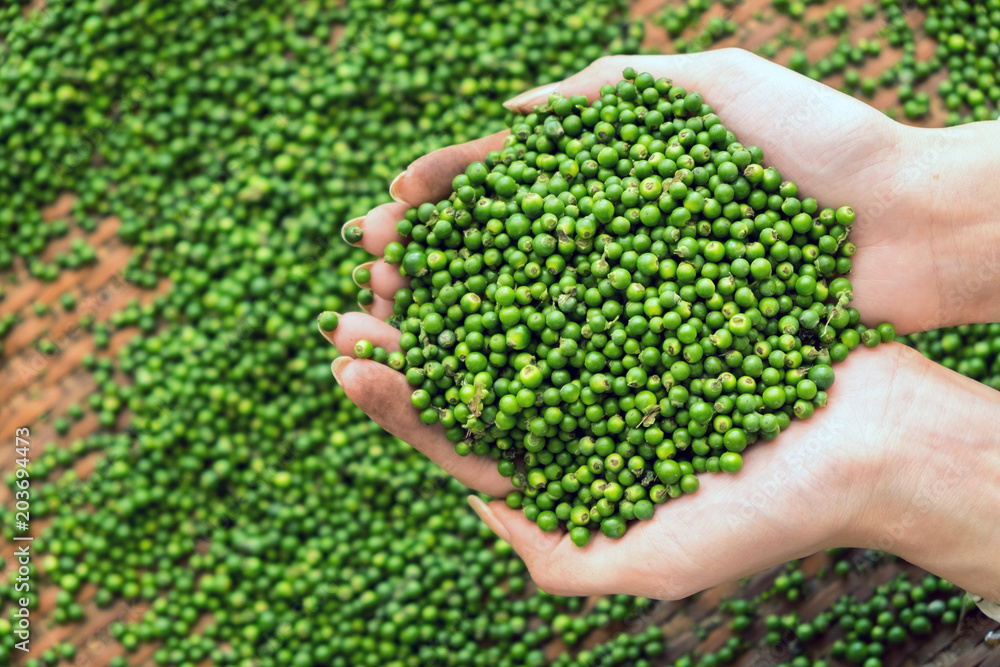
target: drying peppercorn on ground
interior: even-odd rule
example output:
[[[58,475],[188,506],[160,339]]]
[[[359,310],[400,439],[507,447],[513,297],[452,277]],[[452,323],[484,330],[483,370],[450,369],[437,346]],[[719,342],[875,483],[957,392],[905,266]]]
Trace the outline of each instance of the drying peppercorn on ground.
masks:
[[[410,160],[434,148],[502,128],[502,100],[532,85],[563,78],[602,54],[636,52],[641,41],[661,52],[740,44],[846,90],[909,122],[939,125],[996,117],[997,2],[844,3],[756,2],[621,3],[233,2],[195,2],[141,2],[11,3],[0,10],[0,165],[0,425],[32,431],[32,654],[13,654],[13,496],[5,484],[0,580],[0,664],[468,665],[990,664],[981,637],[991,626],[946,583],[877,552],[851,550],[817,555],[678,603],[658,603],[620,596],[566,600],[537,593],[520,562],[464,507],[464,490],[403,444],[388,437],[351,406],[329,376],[330,351],[313,333],[317,311],[343,311],[372,295],[355,287],[350,270],[366,257],[339,239],[343,222],[386,199],[387,184]],[[982,325],[909,337],[924,354],[995,387],[1000,383],[996,325]],[[0,459],[8,483],[15,467],[11,455]]]

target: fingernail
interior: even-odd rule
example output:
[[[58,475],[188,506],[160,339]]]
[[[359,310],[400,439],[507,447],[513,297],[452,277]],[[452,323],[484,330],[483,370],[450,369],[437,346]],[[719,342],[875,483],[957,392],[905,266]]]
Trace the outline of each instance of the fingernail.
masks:
[[[323,311],[317,319],[318,326],[321,332],[326,333],[330,333],[337,329],[339,322],[340,314],[333,311]]]
[[[342,238],[350,245],[355,246],[359,246],[363,238],[364,227],[363,229],[364,217],[362,216],[351,220],[344,224],[341,231]]]
[[[405,170],[401,172],[394,178],[389,187],[389,193],[393,200],[400,203],[404,203],[404,200],[400,197],[399,190],[401,179],[406,175],[407,171]]]
[[[511,111],[516,111],[520,108],[547,103],[548,95],[558,89],[559,83],[557,82],[529,90],[504,102],[502,106]]]
[[[510,537],[509,533],[503,524],[484,501],[475,495],[470,495],[467,499],[468,503],[480,518],[498,537],[506,542],[510,543]]]
[[[371,280],[371,268],[375,262],[370,260],[359,265],[352,271],[352,277],[357,287],[366,288]]]
[[[334,360],[331,364],[331,369],[334,376],[338,383],[342,385],[341,374],[346,366],[353,360],[351,357],[341,356]]]

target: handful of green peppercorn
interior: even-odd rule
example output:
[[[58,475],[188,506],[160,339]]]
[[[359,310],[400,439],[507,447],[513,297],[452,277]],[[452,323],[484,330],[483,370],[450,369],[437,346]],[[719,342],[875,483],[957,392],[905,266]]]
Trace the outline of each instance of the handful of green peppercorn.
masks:
[[[619,84],[602,86],[598,100],[552,95],[547,105],[509,119],[511,131],[504,148],[455,177],[450,198],[410,209],[396,227],[409,242],[389,244],[384,258],[411,281],[394,299],[401,351],[388,353],[362,340],[354,351],[405,373],[424,424],[442,423],[458,453],[493,457],[515,488],[506,500],[546,532],[566,527],[575,545],[586,546],[595,527],[612,539],[622,537],[629,521],[651,519],[656,505],[698,489],[698,472],[739,472],[744,449],[759,439],[772,440],[796,418],[805,419],[825,404],[834,376],[831,366],[860,344],[871,346],[895,338],[891,324],[869,330],[860,324],[847,277],[856,248],[847,238],[856,214],[850,207],[822,209],[764,161],[760,148],[741,144],[698,93],[627,67]]]

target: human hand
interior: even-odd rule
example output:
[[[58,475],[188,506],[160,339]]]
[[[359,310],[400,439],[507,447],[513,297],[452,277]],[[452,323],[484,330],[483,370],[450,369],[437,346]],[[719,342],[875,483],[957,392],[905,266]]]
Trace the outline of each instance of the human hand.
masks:
[[[640,523],[615,545],[599,538],[582,551],[557,536],[542,533],[520,514],[495,501],[484,518],[519,551],[544,589],[559,592],[633,592],[673,598],[830,545],[872,538],[879,529],[879,521],[866,521],[875,507],[874,519],[888,517],[893,496],[875,473],[886,466],[866,464],[874,450],[876,463],[890,458],[891,438],[863,440],[864,431],[884,422],[887,406],[865,393],[888,388],[893,374],[885,356],[864,355],[882,365],[882,374],[863,368],[865,381],[846,384],[857,391],[844,391],[844,371],[858,367],[854,358],[838,369],[838,389],[831,390],[831,400],[845,402],[838,412],[824,409],[806,425],[798,423],[787,431],[809,439],[815,428],[815,447],[796,447],[792,435],[783,435],[778,444],[755,447],[740,476],[706,479],[697,496],[672,501],[649,522]],[[763,147],[766,159],[806,191],[823,193],[824,204],[852,203],[860,210],[854,239],[865,249],[855,259],[854,288],[864,312],[875,320],[907,318],[913,309],[904,297],[934,278],[919,261],[890,264],[895,257],[913,257],[923,246],[916,242],[903,253],[895,236],[871,234],[885,224],[900,235],[915,213],[908,197],[898,196],[888,205],[874,199],[864,200],[863,189],[883,184],[895,194],[900,187],[894,178],[904,160],[905,129],[856,101],[749,55],[706,55],[697,57],[604,59],[561,85],[560,91],[595,93],[601,83],[616,80],[624,63],[671,78],[683,86],[703,92],[736,134]],[[440,428],[423,426],[408,400],[411,389],[401,375],[375,363],[342,359],[335,362],[335,372],[350,397],[385,428],[423,450],[464,483],[495,497],[512,489],[487,458],[457,456]],[[441,150],[415,162],[393,186],[396,203],[377,208],[364,219],[363,246],[378,256],[396,236],[394,225],[409,206],[447,197],[453,175],[490,150],[500,149],[505,132],[470,143]],[[366,339],[389,350],[397,349],[398,331],[371,317],[355,313],[344,317],[331,339],[340,350],[350,351],[357,340]],[[764,500],[738,528],[711,518],[730,519],[755,489],[798,460],[787,452],[812,452],[816,462],[802,462],[781,486],[793,489]],[[396,268],[379,261],[370,266],[376,299],[370,310],[378,319],[391,315],[393,294],[405,284]],[[854,446],[841,447],[822,424],[839,424],[829,414],[853,415],[855,430],[843,436]],[[932,304],[900,325],[901,330],[915,329],[938,305]],[[884,207],[879,223],[865,217],[865,203]],[[883,249],[883,261],[862,263],[872,247]],[[518,104],[543,103],[552,90],[544,90]],[[725,565],[719,555],[739,552],[741,557]],[[867,474],[842,475],[844,469]]]
[[[597,536],[583,549],[572,544],[567,533],[546,533],[500,499],[486,504],[474,495],[469,501],[483,520],[523,558],[534,580],[544,591],[564,595],[623,593],[673,600],[831,546],[856,546],[887,550],[989,599],[1000,599],[1000,531],[996,530],[995,508],[1000,500],[1000,450],[993,435],[1000,424],[1000,399],[996,392],[925,359],[919,353],[896,343],[872,351],[861,347],[837,368],[837,382],[829,391],[829,405],[807,421],[795,421],[776,441],[752,446],[738,475],[703,475],[699,492],[668,501],[649,521],[636,522],[617,542]],[[487,495],[502,498],[513,489],[509,479],[500,476],[492,458],[457,455],[440,425],[425,426],[409,403],[410,388],[402,375],[383,365],[346,356],[334,361],[334,373],[348,396],[386,430],[415,446],[464,484]],[[367,315],[354,313],[343,316],[337,329],[328,335],[339,349],[350,350],[358,339],[375,334],[379,344],[393,350],[392,328],[380,322],[376,332]]]

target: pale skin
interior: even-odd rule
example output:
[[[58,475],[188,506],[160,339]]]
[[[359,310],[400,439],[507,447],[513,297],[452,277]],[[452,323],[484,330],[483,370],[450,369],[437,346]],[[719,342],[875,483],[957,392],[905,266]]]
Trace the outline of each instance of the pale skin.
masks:
[[[581,550],[563,533],[544,533],[501,500],[512,487],[491,459],[456,455],[441,426],[424,426],[409,401],[411,390],[402,375],[382,365],[349,356],[361,338],[390,350],[398,349],[399,331],[382,321],[391,314],[393,295],[405,284],[397,269],[378,260],[370,264],[375,302],[363,313],[345,314],[335,332],[324,334],[345,356],[334,361],[332,370],[349,397],[386,430],[415,446],[464,484],[498,500],[487,503],[472,495],[469,503],[495,533],[514,547],[543,591],[565,595],[623,593],[673,600],[833,546],[873,547],[892,552],[987,599],[1000,600],[1000,393],[931,362],[899,343],[855,351],[837,370],[828,405],[806,422],[795,422],[774,442],[751,446],[739,474],[702,475],[699,492],[660,505],[651,521],[634,523],[617,542],[598,534]],[[601,84],[618,81],[625,66],[671,78],[689,90],[698,90],[744,143],[760,145],[766,161],[827,207],[850,203],[859,214],[851,236],[859,248],[852,276],[856,305],[870,326],[889,320],[902,333],[964,323],[1000,320],[1000,300],[992,294],[1000,279],[1000,223],[993,205],[1000,168],[983,147],[1000,144],[1000,127],[991,122],[944,130],[922,130],[899,125],[861,102],[743,51],[725,50],[690,56],[627,56],[604,58],[565,81],[517,96],[507,106],[527,111],[553,93],[596,95]],[[377,257],[397,238],[395,224],[411,206],[448,197],[452,177],[502,144],[505,132],[443,149],[416,160],[392,185],[393,202],[376,208],[355,222],[364,229],[362,245]]]

